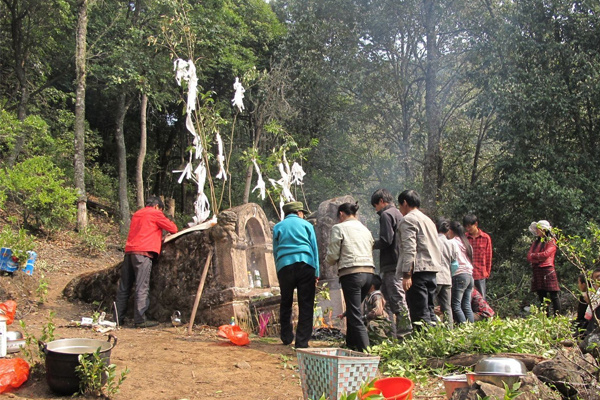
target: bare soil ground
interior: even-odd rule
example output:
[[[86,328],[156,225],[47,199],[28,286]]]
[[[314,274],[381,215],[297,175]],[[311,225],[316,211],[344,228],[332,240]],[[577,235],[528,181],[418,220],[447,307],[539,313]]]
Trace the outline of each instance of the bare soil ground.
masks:
[[[191,336],[184,327],[174,327],[169,324],[161,324],[158,328],[136,329],[128,326],[112,333],[119,339],[111,354],[111,362],[116,363],[118,373],[128,367],[130,371],[119,393],[112,398],[119,400],[148,399],[201,399],[212,398],[281,400],[286,399],[302,399],[299,377],[291,365],[297,363],[294,350],[274,338],[251,337],[251,344],[240,348],[217,336],[215,327],[195,326]],[[70,321],[92,316],[95,310],[93,305],[67,302],[62,295],[63,287],[78,274],[108,267],[123,259],[118,243],[109,243],[109,250],[97,256],[88,255],[72,231],[53,235],[53,239],[41,239],[37,241],[38,267],[30,283],[22,277],[0,276],[0,286],[14,295],[18,304],[17,317],[26,323],[27,332],[39,338],[51,311],[55,312],[56,338],[91,338],[105,341],[107,336],[86,328],[68,326]],[[41,399],[60,398],[49,389],[43,374],[37,372],[22,387],[12,393],[1,396],[22,399]],[[36,292],[42,272],[49,283],[46,303],[38,305]],[[116,232],[106,225],[102,228],[111,232],[111,238],[117,238]],[[16,321],[8,330],[22,330]],[[23,352],[13,355],[23,357]]]
[[[111,354],[111,362],[117,365],[117,374],[128,368],[130,372],[121,387],[120,392],[111,398],[118,400],[186,400],[207,399],[298,400],[303,399],[297,367],[296,353],[292,347],[282,345],[278,338],[260,338],[251,334],[251,344],[240,347],[218,337],[216,327],[195,326],[191,335],[187,334],[186,326],[177,327],[164,323],[155,328],[137,329],[128,326],[112,332],[119,339]],[[18,304],[16,320],[24,320],[28,333],[38,338],[42,336],[42,330],[48,323],[48,315],[54,311],[55,338],[91,338],[105,341],[108,337],[91,329],[71,326],[70,321],[81,321],[81,317],[91,317],[97,309],[95,305],[69,302],[61,295],[65,285],[78,274],[107,268],[122,260],[123,254],[116,224],[98,216],[91,216],[91,225],[106,236],[108,250],[92,256],[73,231],[55,233],[49,237],[36,238],[38,258],[33,278],[25,275],[0,276],[0,294],[9,293]],[[37,371],[18,389],[1,397],[24,399],[47,399],[62,398],[51,391],[42,372]],[[430,399],[443,399],[441,380],[434,379],[427,385],[418,385],[413,398]],[[38,303],[41,274],[48,283],[47,296],[43,304]],[[334,347],[332,343],[311,341],[310,347]],[[6,216],[0,210],[0,229],[6,222]],[[8,329],[23,331],[16,321]],[[25,357],[22,351],[12,357]],[[189,320],[189,316],[183,316],[184,320]]]

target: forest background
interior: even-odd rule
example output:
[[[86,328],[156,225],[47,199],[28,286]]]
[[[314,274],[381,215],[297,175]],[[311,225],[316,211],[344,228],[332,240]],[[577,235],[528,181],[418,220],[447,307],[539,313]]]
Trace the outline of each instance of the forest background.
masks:
[[[482,229],[493,237],[495,258],[489,292],[494,306],[513,313],[531,300],[526,253],[532,238],[526,231],[531,221],[546,219],[567,234],[594,237],[593,225],[600,215],[600,157],[600,2],[589,0],[438,1],[430,0],[134,0],[0,0],[0,207],[16,207],[22,217],[11,221],[16,236],[46,234],[69,225],[94,239],[86,214],[90,200],[110,207],[125,236],[131,213],[151,194],[174,199],[180,228],[192,219],[198,188],[189,182],[178,183],[177,170],[185,169],[192,139],[185,126],[185,89],[175,83],[174,59],[194,60],[198,75],[199,104],[195,115],[200,133],[208,145],[210,176],[218,172],[216,131],[224,138],[228,182],[209,180],[213,213],[250,201],[260,203],[273,221],[278,220],[280,189],[268,183],[281,178],[277,165],[284,159],[300,162],[306,174],[303,185],[294,187],[294,196],[315,210],[322,200],[349,194],[358,199],[366,223],[377,236],[377,216],[368,203],[372,192],[384,186],[396,196],[403,189],[416,189],[423,198],[422,209],[433,218],[441,215],[460,220],[465,213],[476,213]],[[557,271],[564,287],[575,288],[577,269],[565,259],[558,259]],[[245,88],[244,111],[232,106],[234,78],[239,77]],[[264,201],[256,190],[255,159],[268,185]],[[597,255],[592,253],[583,264],[594,269]]]

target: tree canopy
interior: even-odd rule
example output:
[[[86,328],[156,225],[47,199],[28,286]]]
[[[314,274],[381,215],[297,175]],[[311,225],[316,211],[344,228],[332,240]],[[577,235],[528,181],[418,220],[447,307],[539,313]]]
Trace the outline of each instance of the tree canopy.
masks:
[[[87,0],[86,72],[84,173],[86,192],[121,210],[119,221],[127,223],[130,203],[152,194],[174,199],[181,224],[191,218],[197,188],[188,183],[179,184],[173,171],[185,167],[192,138],[186,130],[185,88],[176,85],[172,62],[178,58],[194,61],[198,75],[199,120],[212,155],[216,154],[215,131],[223,137],[229,181],[213,186],[221,210],[250,200],[262,204],[270,217],[277,217],[279,194],[267,181],[281,179],[277,165],[286,158],[300,162],[306,174],[303,185],[295,187],[294,196],[315,209],[321,201],[340,195],[353,194],[366,211],[372,191],[384,186],[395,194],[410,187],[422,193],[424,211],[433,217],[442,216],[459,219],[468,211],[479,215],[481,227],[493,237],[499,274],[522,274],[517,266],[524,264],[523,244],[530,221],[546,218],[569,234],[580,231],[599,214],[600,162],[597,156],[600,143],[600,4],[591,0],[445,2],[374,0],[130,0]],[[78,2],[74,0],[0,0],[0,162],[7,171],[14,165],[49,157],[48,176],[74,183],[74,130],[77,78],[75,64]],[[233,84],[237,76],[245,87],[244,110],[232,107]],[[257,178],[253,159],[265,175],[269,192],[264,200],[254,190]],[[18,199],[9,173],[4,175],[1,189]],[[209,175],[218,173],[216,158],[209,158]],[[374,223],[374,213],[363,212]],[[565,266],[561,273],[574,274]]]

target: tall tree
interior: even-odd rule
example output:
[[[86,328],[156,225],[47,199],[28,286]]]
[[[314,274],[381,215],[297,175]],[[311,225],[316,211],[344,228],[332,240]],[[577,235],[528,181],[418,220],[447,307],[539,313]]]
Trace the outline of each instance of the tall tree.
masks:
[[[87,227],[87,194],[85,184],[85,104],[86,82],[86,68],[87,48],[88,0],[78,0],[77,5],[78,12],[76,38],[76,53],[75,57],[76,65],[76,98],[75,111],[74,134],[75,140],[74,153],[74,178],[75,186],[78,192],[77,209],[77,229],[84,232]]]
[[[437,196],[439,181],[439,174],[441,167],[441,153],[440,155],[441,131],[440,116],[438,104],[438,79],[439,61],[438,38],[437,26],[439,26],[438,15],[436,7],[436,1],[432,0],[423,0],[423,16],[426,45],[425,87],[425,104],[427,135],[427,146],[424,159],[423,179],[424,195],[424,206],[431,215],[435,215],[437,210]]]

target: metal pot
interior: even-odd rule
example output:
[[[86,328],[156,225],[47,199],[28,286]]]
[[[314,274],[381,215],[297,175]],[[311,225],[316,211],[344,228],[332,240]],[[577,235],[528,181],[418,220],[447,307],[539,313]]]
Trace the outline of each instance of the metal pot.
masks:
[[[503,357],[488,357],[480,360],[476,365],[473,373],[467,373],[467,381],[470,386],[477,381],[480,381],[492,384],[501,388],[506,384],[510,387],[515,383],[519,381],[521,377],[527,375],[527,370],[525,364],[519,360],[513,358]]]
[[[481,359],[475,366],[474,372],[479,373],[492,373],[512,375],[524,375],[527,373],[527,369],[524,363],[517,359],[506,357],[490,357]]]
[[[79,355],[86,354],[91,354],[100,349],[99,353],[101,358],[105,363],[110,364],[110,358],[111,350],[117,345],[117,338],[110,333],[107,341],[80,338],[56,340],[48,343],[40,342],[40,349],[46,353],[46,380],[51,390],[58,394],[65,395],[71,395],[79,390],[79,385],[80,381],[74,369],[79,365]],[[114,340],[111,344],[111,338]]]
[[[175,310],[171,317],[172,325],[176,327],[180,326],[183,324],[180,311]]]

